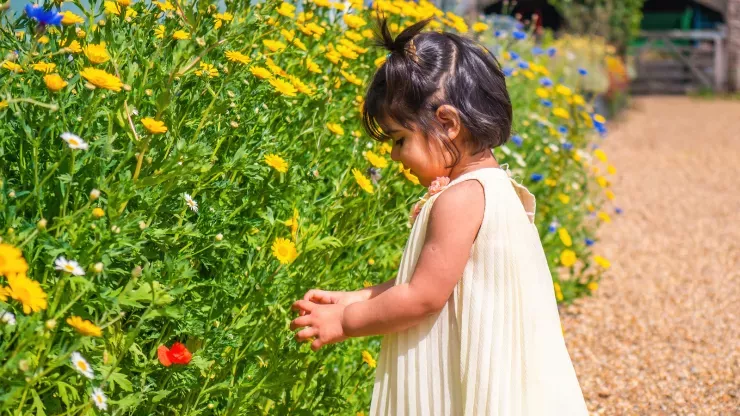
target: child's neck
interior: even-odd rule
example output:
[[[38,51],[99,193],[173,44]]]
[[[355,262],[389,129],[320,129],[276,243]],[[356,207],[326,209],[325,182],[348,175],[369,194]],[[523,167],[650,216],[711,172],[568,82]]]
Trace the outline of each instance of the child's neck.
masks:
[[[495,159],[492,152],[487,151],[483,151],[478,154],[470,156],[469,154],[462,157],[457,165],[452,168],[449,174],[450,180],[453,180],[462,175],[475,170],[486,168],[497,168],[501,166],[499,164]]]

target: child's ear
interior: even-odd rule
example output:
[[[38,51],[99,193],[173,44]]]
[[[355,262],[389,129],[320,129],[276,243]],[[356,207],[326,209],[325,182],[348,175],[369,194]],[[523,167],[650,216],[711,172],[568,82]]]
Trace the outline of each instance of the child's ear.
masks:
[[[461,121],[457,109],[450,105],[444,104],[439,107],[436,111],[436,117],[441,124],[444,132],[447,134],[450,140],[454,140],[459,136],[461,129]]]

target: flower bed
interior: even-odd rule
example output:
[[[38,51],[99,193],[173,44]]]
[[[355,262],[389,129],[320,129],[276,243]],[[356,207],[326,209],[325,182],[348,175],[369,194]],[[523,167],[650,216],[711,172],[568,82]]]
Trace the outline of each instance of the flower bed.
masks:
[[[226,11],[206,2],[91,1],[82,14],[57,14],[53,5],[28,6],[22,14],[0,16],[0,380],[0,411],[42,414],[83,414],[106,410],[118,414],[339,414],[368,408],[378,339],[354,339],[317,354],[292,340],[290,303],[311,288],[352,289],[393,278],[408,234],[408,212],[422,190],[411,173],[389,159],[389,144],[372,143],[361,131],[358,117],[365,83],[386,55],[369,47],[372,12],[356,1],[342,4],[316,0],[299,13],[293,4],[273,1],[250,6],[243,2],[229,2]],[[605,124],[573,86],[560,85],[558,73],[549,74],[550,54],[531,49],[525,32],[516,32],[498,44],[515,108],[515,137],[495,153],[538,198],[537,221],[554,275],[556,297],[565,302],[594,290],[608,262],[590,252],[598,222],[611,220],[602,203],[612,197],[606,175],[615,173],[601,150],[592,148]],[[492,31],[483,22],[470,27],[456,15],[440,12],[427,2],[380,1],[374,4],[391,16],[395,29],[435,14],[434,28],[479,35]]]

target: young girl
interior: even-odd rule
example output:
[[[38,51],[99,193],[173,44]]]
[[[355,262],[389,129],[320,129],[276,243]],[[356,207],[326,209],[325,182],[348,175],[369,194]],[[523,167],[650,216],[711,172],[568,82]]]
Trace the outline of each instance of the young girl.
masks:
[[[429,191],[411,213],[413,225],[396,278],[379,285],[351,293],[312,289],[292,307],[301,312],[291,325],[299,341],[313,340],[312,350],[353,337],[385,334],[378,360],[370,414],[375,416],[546,415],[580,416],[589,414],[564,341],[549,268],[534,222],[535,201],[533,195],[511,178],[508,169],[501,168],[493,157],[492,148],[505,144],[511,132],[512,108],[501,67],[489,51],[469,39],[449,33],[421,32],[428,19],[409,27],[393,39],[384,20],[380,20],[382,43],[390,52],[385,63],[377,71],[366,94],[362,120],[365,128],[377,140],[393,139],[392,159],[407,167]]]

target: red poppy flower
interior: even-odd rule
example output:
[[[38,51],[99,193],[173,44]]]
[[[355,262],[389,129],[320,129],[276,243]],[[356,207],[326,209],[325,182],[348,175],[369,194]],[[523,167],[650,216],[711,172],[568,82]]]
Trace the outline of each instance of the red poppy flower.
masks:
[[[168,367],[173,364],[188,364],[191,360],[192,354],[181,342],[175,342],[170,349],[164,345],[160,345],[158,349],[158,357],[161,364]]]

